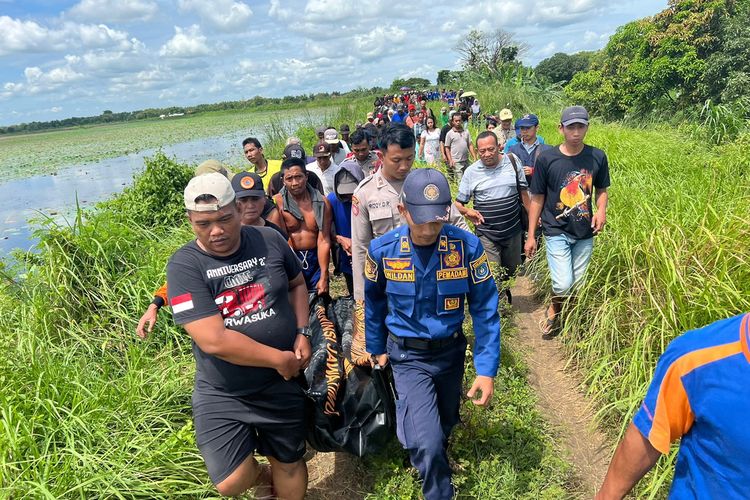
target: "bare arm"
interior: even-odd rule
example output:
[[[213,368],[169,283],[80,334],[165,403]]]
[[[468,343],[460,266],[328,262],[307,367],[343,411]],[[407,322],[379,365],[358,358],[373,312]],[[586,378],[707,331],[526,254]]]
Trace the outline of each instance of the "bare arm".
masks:
[[[289,300],[295,313],[297,320],[297,327],[306,327],[309,323],[309,315],[308,294],[304,277],[301,272],[289,282]]]
[[[258,342],[239,332],[226,328],[219,313],[211,316],[190,322],[184,325],[185,329],[201,350],[207,354],[215,356],[225,361],[238,365],[271,368],[276,369],[283,377],[288,378],[296,374],[300,368],[300,363],[292,351],[282,351]]]
[[[467,207],[462,203],[458,201],[454,201],[454,203],[459,212],[463,216],[470,220],[474,225],[479,225],[484,222],[484,218],[480,212],[472,208]]]
[[[622,499],[649,470],[654,466],[661,454],[651,444],[631,422],[622,441],[618,446],[610,464],[602,486],[595,498],[601,500]]]
[[[476,161],[477,159],[477,155],[475,147],[473,143],[473,142],[470,141],[469,144],[470,158],[471,156],[472,161]]]
[[[331,245],[330,235],[332,222],[332,209],[328,200],[324,198],[323,228],[318,231],[317,248],[317,252],[320,269],[320,277],[318,285],[318,294],[328,292],[329,269]]]
[[[524,248],[525,255],[530,259],[536,254],[537,248],[536,233],[539,228],[537,221],[538,221],[542,211],[545,199],[545,195],[531,194],[528,212],[529,221],[528,236]],[[527,191],[525,191],[527,197],[529,196]]]
[[[277,206],[267,214],[266,220],[280,227],[282,227],[281,215],[279,211]]]
[[[536,232],[538,228],[536,222],[541,215],[545,199],[545,195],[537,194],[531,194],[530,199],[529,208],[527,209],[529,216],[529,239],[534,239]],[[527,190],[527,197],[529,195]]]
[[[296,277],[289,282],[289,300],[295,313],[298,328],[309,326],[309,316],[308,293],[303,274],[299,273]],[[310,342],[304,335],[298,334],[295,339],[294,348],[295,355],[301,363],[301,368],[305,369],[309,363],[311,356],[311,347]]]
[[[596,212],[593,217],[591,222],[591,226],[595,234],[601,231],[606,223],[606,212],[608,201],[608,192],[606,188],[597,188],[595,193],[596,199],[595,203],[596,207]]]
[[[528,213],[530,212],[531,206],[531,199],[527,189],[522,189],[520,195],[521,193],[521,198],[523,205],[527,212]]]

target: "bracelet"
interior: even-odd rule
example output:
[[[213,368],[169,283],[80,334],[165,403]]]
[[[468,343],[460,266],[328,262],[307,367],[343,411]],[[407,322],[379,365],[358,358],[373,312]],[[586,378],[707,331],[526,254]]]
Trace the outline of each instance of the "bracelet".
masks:
[[[157,307],[157,310],[162,307],[163,307],[165,303],[163,298],[159,296],[155,296],[151,303]]]

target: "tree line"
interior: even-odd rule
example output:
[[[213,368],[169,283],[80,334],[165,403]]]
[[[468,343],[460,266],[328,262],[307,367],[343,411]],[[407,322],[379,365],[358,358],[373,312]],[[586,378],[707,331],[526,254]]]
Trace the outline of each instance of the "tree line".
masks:
[[[157,119],[162,115],[167,116],[177,114],[189,115],[207,112],[233,110],[245,110],[274,105],[297,104],[337,98],[352,98],[369,95],[386,93],[386,89],[378,87],[368,89],[360,88],[347,92],[322,92],[277,98],[258,96],[245,100],[229,101],[185,107],[175,106],[160,108],[149,108],[141,110],[126,112],[114,112],[105,109],[100,115],[84,117],[72,117],[58,120],[46,121],[36,121],[0,127],[0,135],[19,133],[27,133],[75,127],[98,125],[109,123],[151,119]]]

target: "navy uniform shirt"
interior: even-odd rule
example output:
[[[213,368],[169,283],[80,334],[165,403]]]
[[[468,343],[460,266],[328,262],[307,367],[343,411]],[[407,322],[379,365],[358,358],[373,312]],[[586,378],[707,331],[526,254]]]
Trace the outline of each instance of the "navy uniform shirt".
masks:
[[[500,351],[500,324],[497,289],[489,267],[487,257],[479,240],[474,234],[446,223],[441,231],[433,254],[425,268],[416,252],[409,236],[408,226],[399,227],[370,242],[365,264],[365,312],[366,346],[368,352],[376,355],[385,353],[388,331],[399,337],[421,338],[426,340],[446,338],[461,329],[464,318],[464,306],[467,299],[472,318],[475,337],[474,360],[477,375],[495,377],[498,368]]]

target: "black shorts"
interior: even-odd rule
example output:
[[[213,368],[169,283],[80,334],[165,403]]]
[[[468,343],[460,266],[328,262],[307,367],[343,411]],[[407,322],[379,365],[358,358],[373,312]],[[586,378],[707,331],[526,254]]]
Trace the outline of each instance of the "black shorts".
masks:
[[[283,463],[291,463],[299,461],[305,455],[305,395],[298,382],[279,380],[257,393],[247,396],[236,396],[209,389],[195,389],[192,398],[193,415],[197,445],[206,464],[210,478],[215,485],[222,482],[253,452],[274,458]]]

